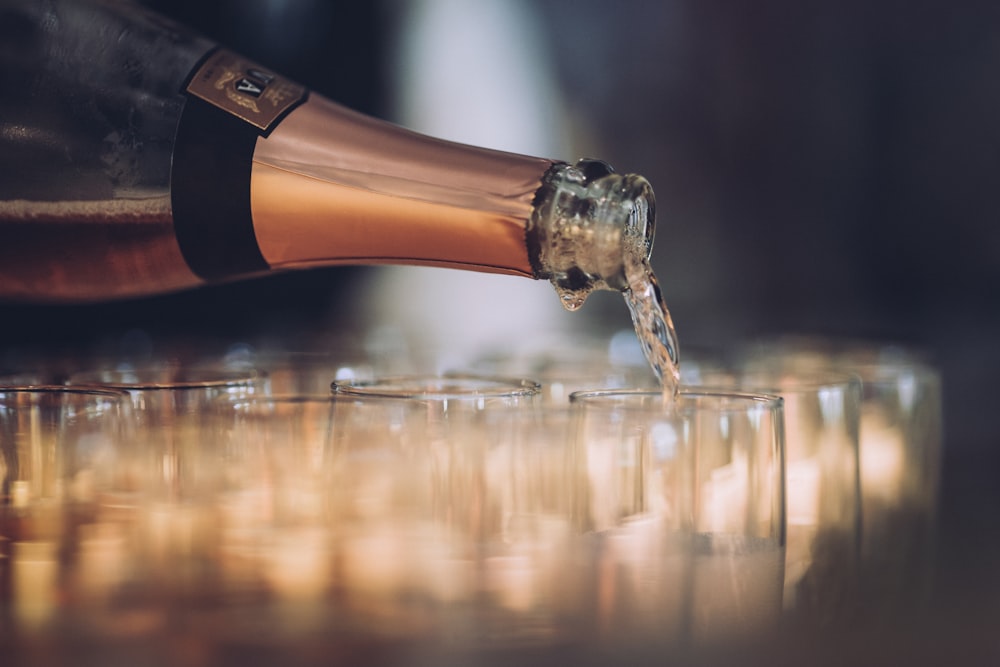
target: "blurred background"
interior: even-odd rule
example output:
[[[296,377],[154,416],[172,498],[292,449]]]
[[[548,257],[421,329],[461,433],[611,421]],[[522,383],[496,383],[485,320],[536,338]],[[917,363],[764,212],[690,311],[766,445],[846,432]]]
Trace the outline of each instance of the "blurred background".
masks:
[[[1000,375],[1000,91],[1000,4],[985,0],[849,1],[543,0],[372,0],[147,0],[147,4],[355,109],[443,138],[564,160],[598,156],[622,171],[644,174],[655,187],[659,217],[653,262],[680,337],[682,360],[686,346],[724,348],[739,341],[782,334],[808,334],[898,342],[924,349],[944,375],[945,434],[943,603],[983,605],[996,612],[1000,470],[995,382]],[[291,338],[391,326],[424,338],[514,348],[533,337],[629,328],[628,314],[619,295],[598,293],[577,313],[564,313],[548,283],[430,269],[361,267],[313,271],[131,302],[69,308],[0,304],[0,363],[29,351],[76,346],[157,345],[161,340]]]

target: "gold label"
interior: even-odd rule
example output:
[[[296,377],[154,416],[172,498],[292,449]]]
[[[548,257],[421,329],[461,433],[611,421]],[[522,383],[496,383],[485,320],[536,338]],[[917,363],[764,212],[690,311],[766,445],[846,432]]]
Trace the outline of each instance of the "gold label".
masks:
[[[187,92],[242,119],[266,133],[289,111],[305,100],[308,91],[305,87],[289,81],[232,52],[220,49],[211,54],[194,74],[186,88]]]

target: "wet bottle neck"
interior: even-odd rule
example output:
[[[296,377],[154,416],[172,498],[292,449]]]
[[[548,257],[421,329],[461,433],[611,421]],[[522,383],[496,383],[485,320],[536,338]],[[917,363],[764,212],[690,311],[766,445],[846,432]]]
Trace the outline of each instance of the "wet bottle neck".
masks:
[[[595,160],[582,160],[573,165],[558,162],[547,173],[536,195],[532,216],[528,224],[528,248],[535,277],[551,281],[565,306],[569,311],[579,308],[593,290],[625,291],[630,288],[629,267],[647,263],[652,249],[655,221],[655,200],[651,186],[642,176],[617,174],[607,163]]]

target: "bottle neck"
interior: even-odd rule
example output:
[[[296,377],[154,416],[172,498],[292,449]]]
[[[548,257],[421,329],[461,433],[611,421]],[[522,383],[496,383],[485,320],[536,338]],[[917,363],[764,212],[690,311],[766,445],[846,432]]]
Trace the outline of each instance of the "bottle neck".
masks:
[[[641,176],[616,174],[606,163],[585,159],[573,165],[435,139],[359,113],[303,90],[225,51],[214,51],[188,83],[189,97],[177,136],[171,194],[175,226],[181,249],[193,272],[207,280],[227,279],[264,271],[347,264],[405,264],[441,266],[550,279],[566,308],[575,311],[593,290],[629,290],[628,267],[647,264],[652,244],[655,206],[651,187]],[[233,80],[261,89],[258,97],[240,97],[229,88]],[[256,112],[271,108],[261,101],[272,99],[282,103],[263,122]],[[225,135],[226,151],[207,149]]]
[[[533,273],[524,233],[535,197],[553,161],[441,141],[353,111],[315,95],[281,122],[269,136],[258,138],[254,151],[251,179],[251,204],[254,232],[264,258],[273,269],[336,264],[405,264],[443,266],[532,277]]]
[[[651,186],[643,177],[633,174],[619,175],[606,163],[595,160],[582,160],[573,165],[557,163],[547,173],[536,196],[533,213],[528,225],[528,245],[534,276],[551,281],[565,306],[569,311],[579,308],[593,290],[625,291],[630,288],[629,267],[647,264],[650,255],[655,231],[655,200]]]

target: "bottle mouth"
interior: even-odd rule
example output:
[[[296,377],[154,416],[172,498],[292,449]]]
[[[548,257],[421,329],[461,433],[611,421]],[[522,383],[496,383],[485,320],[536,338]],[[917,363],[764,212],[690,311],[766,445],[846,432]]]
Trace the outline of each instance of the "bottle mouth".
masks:
[[[649,262],[655,231],[655,200],[652,188],[646,179],[636,174],[619,175],[606,163],[595,160],[581,160],[573,166],[561,162],[550,169],[536,197],[534,214],[528,228],[528,244],[536,277],[548,279],[554,286],[564,306],[571,311],[579,308],[594,290],[624,291],[629,288],[627,266]]]
[[[622,201],[628,205],[630,209],[626,212],[625,243],[634,243],[635,247],[626,251],[635,253],[634,257],[645,262],[650,261],[655,233],[655,199],[651,185],[644,177],[634,174],[629,174],[622,177]]]

